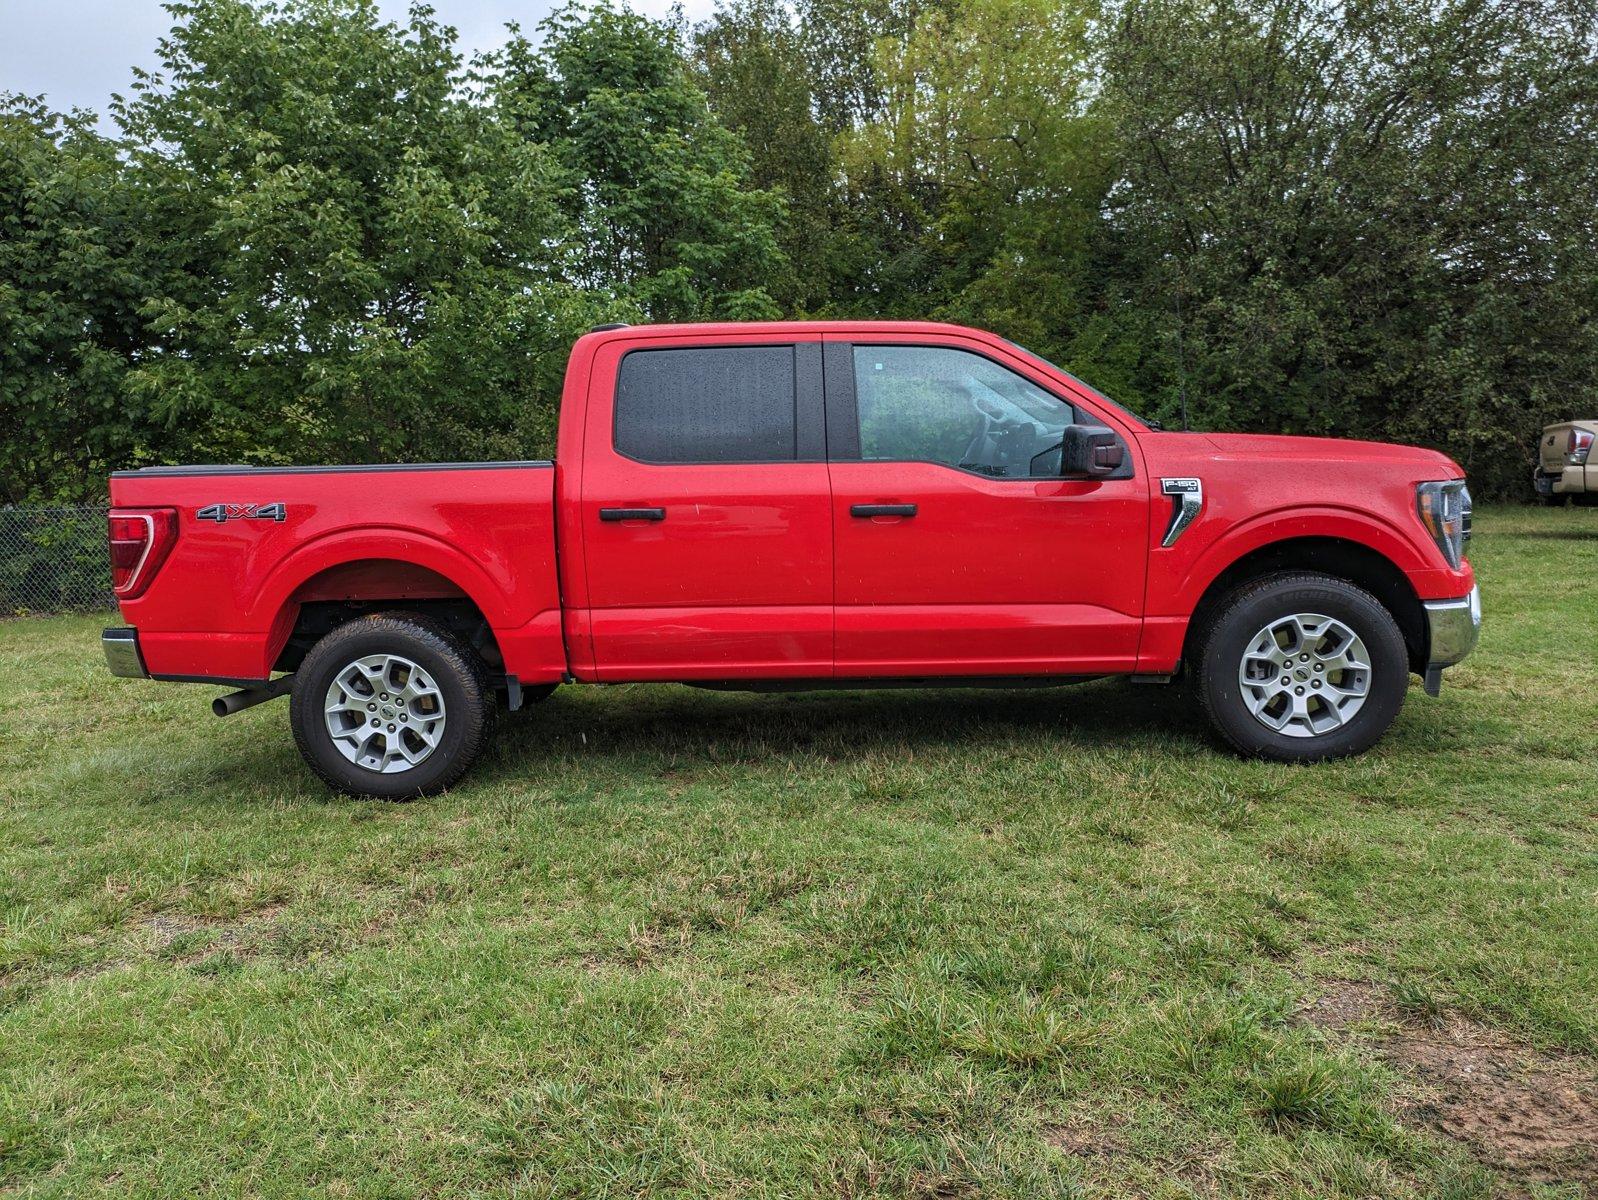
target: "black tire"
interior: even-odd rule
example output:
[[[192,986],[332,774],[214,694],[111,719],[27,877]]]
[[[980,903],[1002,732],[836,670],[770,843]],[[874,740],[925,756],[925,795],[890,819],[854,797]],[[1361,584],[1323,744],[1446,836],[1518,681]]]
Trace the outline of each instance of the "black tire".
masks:
[[[417,614],[395,612],[370,615],[338,626],[310,648],[297,672],[291,696],[291,723],[296,743],[308,767],[332,789],[350,795],[401,801],[437,793],[459,781],[481,753],[494,726],[494,696],[484,664],[470,648],[443,625]],[[358,764],[341,753],[323,713],[329,690],[342,670],[361,658],[376,654],[395,654],[410,660],[430,675],[444,706],[443,730],[434,749],[412,767],[387,774]]]
[[[1391,613],[1369,593],[1345,580],[1315,573],[1299,572],[1272,575],[1248,582],[1220,602],[1199,633],[1194,669],[1196,690],[1205,713],[1218,733],[1231,747],[1246,755],[1288,762],[1315,762],[1363,753],[1384,735],[1401,709],[1408,687],[1408,656],[1403,637]],[[1295,614],[1318,614],[1342,623],[1362,640],[1369,654],[1370,679],[1363,705],[1339,727],[1312,736],[1292,736],[1272,730],[1249,709],[1238,677],[1245,651],[1269,622]]]

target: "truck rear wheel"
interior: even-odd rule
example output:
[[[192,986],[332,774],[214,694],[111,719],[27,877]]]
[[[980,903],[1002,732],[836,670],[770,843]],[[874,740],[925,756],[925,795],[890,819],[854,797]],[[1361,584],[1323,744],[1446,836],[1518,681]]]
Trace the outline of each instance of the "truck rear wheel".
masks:
[[[1317,761],[1362,753],[1382,737],[1400,711],[1408,684],[1408,658],[1402,635],[1389,611],[1370,594],[1345,580],[1313,573],[1277,574],[1247,583],[1225,600],[1201,632],[1196,660],[1197,691],[1209,720],[1229,744],[1245,754],[1283,761]]]
[[[456,783],[479,756],[492,726],[492,694],[485,668],[474,652],[444,626],[411,613],[383,613],[351,621],[331,631],[311,648],[297,672],[291,699],[291,722],[296,743],[309,768],[333,789],[347,794],[397,800],[433,794]]]

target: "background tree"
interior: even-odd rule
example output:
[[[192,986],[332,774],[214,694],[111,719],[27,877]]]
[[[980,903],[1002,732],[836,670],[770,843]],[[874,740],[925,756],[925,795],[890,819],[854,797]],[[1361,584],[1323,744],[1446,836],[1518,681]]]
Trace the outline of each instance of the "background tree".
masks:
[[[128,459],[155,435],[145,414],[124,404],[124,382],[148,342],[139,310],[145,298],[162,290],[162,263],[135,199],[124,186],[115,143],[97,133],[90,116],[54,114],[37,98],[0,97],[0,464],[0,503],[48,500],[100,491],[107,469]]]
[[[1121,176],[1105,216],[1117,239],[1126,299],[1151,314],[1166,300],[1166,323],[1182,322],[1197,420],[1207,425],[1410,440],[1449,448],[1491,492],[1523,491],[1531,441],[1542,422],[1593,401],[1594,195],[1598,195],[1592,26],[1578,5],[1552,0],[1509,6],[1474,0],[1333,5],[1305,0],[1134,0],[1120,11],[1106,42],[1104,111],[1119,133]],[[1142,385],[1169,409],[1169,377],[1151,370]]]
[[[518,34],[486,63],[492,104],[532,147],[547,148],[561,185],[559,207],[573,228],[572,280],[585,289],[626,299],[651,320],[754,319],[778,315],[768,284],[784,267],[774,228],[782,213],[778,196],[748,185],[749,158],[740,139],[712,118],[704,95],[691,76],[679,36],[670,26],[606,6],[559,9],[541,24],[539,45]]]
[[[534,455],[550,452],[560,372],[571,339],[597,320],[806,316],[939,317],[992,328],[1050,356],[1130,407],[1174,420],[1187,398],[1196,426],[1394,438],[1445,448],[1465,463],[1481,495],[1525,495],[1528,452],[1542,423],[1598,408],[1598,29],[1589,0],[730,0],[693,30],[607,6],[571,6],[472,65],[426,6],[390,25],[368,0],[180,0],[155,74],[114,107],[116,137],[17,97],[0,106],[0,389],[6,453],[0,498],[94,495],[110,466],[189,459],[271,462]]]
[[[786,312],[815,313],[828,304],[840,275],[836,229],[836,183],[830,132],[815,111],[819,85],[792,14],[776,0],[729,0],[695,30],[692,49],[699,80],[715,118],[740,137],[750,156],[749,183],[783,198],[785,219],[775,229],[785,262],[780,273],[773,276],[769,291]]]
[[[324,461],[515,455],[544,437],[565,346],[606,304],[593,304],[565,280],[572,233],[561,209],[559,165],[486,106],[470,102],[450,32],[419,7],[406,27],[383,23],[370,0],[302,0],[254,6],[241,0],[186,0],[170,7],[179,23],[161,47],[162,73],[139,80],[132,99],[114,110],[131,148],[126,184],[183,258],[167,291],[150,297],[143,311],[160,341],[129,379],[132,400],[165,425],[160,455],[229,461]]]
[[[1058,0],[970,0],[924,12],[904,43],[883,42],[878,55],[886,102],[882,114],[843,142],[842,159],[846,172],[890,178],[912,213],[918,276],[905,288],[904,313],[983,323],[1049,353],[1068,356],[1073,332],[1085,326],[1091,282],[1084,273],[1113,164],[1103,123],[1090,109],[1096,59],[1088,39],[1092,9]]]

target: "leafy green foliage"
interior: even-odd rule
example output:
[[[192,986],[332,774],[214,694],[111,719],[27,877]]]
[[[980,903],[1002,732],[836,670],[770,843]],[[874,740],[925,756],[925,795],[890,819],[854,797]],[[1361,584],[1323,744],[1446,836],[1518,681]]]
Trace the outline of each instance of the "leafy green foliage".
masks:
[[[940,316],[993,328],[1059,361],[1130,407],[1175,420],[1187,400],[1197,426],[1409,440],[1453,452],[1488,494],[1525,494],[1528,451],[1542,423],[1598,403],[1598,277],[1591,197],[1598,192],[1598,56],[1579,0],[1543,0],[1514,8],[1471,0],[1343,6],[1315,0],[1125,0],[1104,10],[1077,0],[883,0],[841,12],[827,0],[796,0],[792,10],[724,5],[698,50],[717,109],[744,129],[804,131],[806,118],[833,135],[832,198],[806,236],[830,278],[826,311],[868,316]],[[750,72],[724,50],[751,46],[762,67]],[[810,80],[808,103],[792,100],[790,80]],[[773,164],[769,176],[797,196],[796,181]]]
[[[1592,198],[1598,191],[1598,69],[1584,4],[1550,0],[1515,7],[1460,0],[1420,4],[1329,5],[1311,0],[1227,0],[1211,6],[1176,0],[1130,0],[1106,43],[1104,111],[1119,132],[1121,171],[1108,219],[1122,231],[1126,298],[1166,299],[1166,326],[1183,333],[1195,412],[1205,425],[1415,441],[1448,449],[1493,492],[1523,492],[1535,432],[1556,414],[1591,407],[1598,348],[1592,317],[1598,292]],[[1159,389],[1161,372],[1145,372],[1146,387]]]
[[[87,117],[55,115],[34,99],[0,96],[0,503],[44,500],[59,493],[91,495],[103,488],[105,470],[126,460],[149,432],[149,419],[124,404],[124,384],[129,370],[150,342],[139,308],[146,297],[161,291],[159,249],[153,246],[136,196],[125,187],[114,145],[96,133]]]
[[[693,30],[612,7],[571,5],[470,64],[428,7],[386,24],[371,0],[176,0],[159,68],[113,106],[115,135],[22,96],[0,99],[0,501],[93,497],[107,468],[148,462],[517,457],[551,451],[561,369],[573,336],[602,319],[744,319],[784,315],[943,318],[991,328],[1056,360],[1133,409],[1206,427],[1386,438],[1436,445],[1460,459],[1483,494],[1523,495],[1532,438],[1544,423],[1598,407],[1598,58],[1586,0],[1332,3],[1322,0],[728,0]]]
[[[128,381],[131,397],[166,425],[162,452],[209,459],[270,461],[515,456],[528,442],[548,442],[537,420],[559,388],[559,353],[592,313],[563,276],[558,168],[546,151],[461,92],[461,64],[447,32],[419,8],[406,29],[384,24],[365,0],[299,0],[255,7],[240,0],[195,0],[172,6],[180,23],[163,46],[163,77],[142,79],[117,115],[132,147],[128,186],[150,197],[161,227],[183,251],[166,293],[148,298],[145,314],[165,345]]]
[[[785,260],[769,278],[769,293],[790,312],[803,313],[823,307],[847,273],[834,258],[840,242],[833,235],[835,197],[830,133],[813,108],[818,93],[813,66],[804,53],[800,32],[775,0],[729,0],[693,35],[696,78],[717,118],[740,137],[749,154],[751,184],[780,196],[786,217],[775,229]]]
[[[529,144],[547,146],[562,183],[560,204],[574,234],[572,277],[589,289],[628,298],[651,320],[756,319],[778,315],[764,282],[782,266],[773,228],[781,212],[777,196],[745,185],[749,161],[739,138],[710,118],[704,95],[691,79],[678,38],[668,26],[602,5],[594,9],[562,8],[541,24],[539,46],[519,35],[488,61],[494,105]]]

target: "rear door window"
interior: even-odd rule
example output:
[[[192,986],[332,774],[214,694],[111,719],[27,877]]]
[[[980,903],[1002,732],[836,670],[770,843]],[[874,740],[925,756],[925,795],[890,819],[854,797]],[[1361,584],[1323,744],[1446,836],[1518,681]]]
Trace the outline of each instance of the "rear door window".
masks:
[[[659,464],[789,462],[797,460],[797,434],[795,349],[790,345],[639,350],[628,353],[620,364],[615,401],[614,444],[620,454],[639,461]]]

